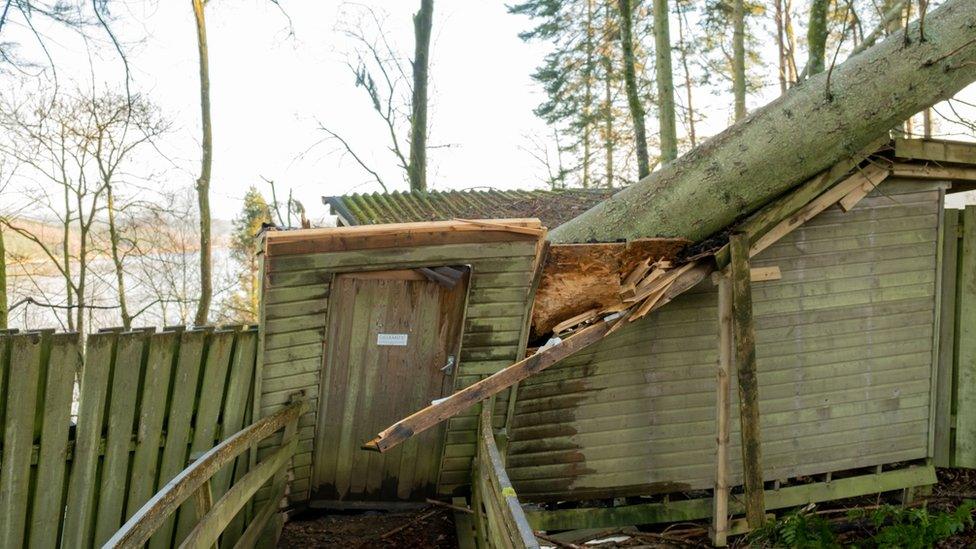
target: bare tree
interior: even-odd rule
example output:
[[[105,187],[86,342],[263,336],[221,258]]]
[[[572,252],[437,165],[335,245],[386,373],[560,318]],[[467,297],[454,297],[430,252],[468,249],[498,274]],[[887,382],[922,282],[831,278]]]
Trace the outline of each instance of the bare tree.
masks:
[[[209,200],[209,194],[213,149],[210,109],[209,55],[208,50],[204,7],[207,0],[191,0],[196,23],[199,63],[199,80],[202,130],[201,151],[201,172],[196,184],[198,200],[200,235],[200,252],[199,256],[200,274],[200,296],[194,320],[195,325],[203,325],[207,323],[210,306],[213,296],[212,252],[211,231],[211,216]]]
[[[412,190],[427,190],[427,151],[433,148],[428,142],[429,66],[433,5],[433,0],[421,0],[420,10],[414,15],[415,53],[408,72],[404,57],[387,39],[384,15],[366,6],[357,6],[355,20],[345,22],[338,29],[352,44],[354,60],[347,64],[354,75],[356,85],[364,90],[374,111],[382,121],[389,139],[388,148]],[[319,127],[327,135],[326,140],[337,142],[343,152],[385,190],[389,187],[378,169],[374,166],[337,130],[321,123]]]
[[[428,92],[430,43],[432,26],[433,0],[421,0],[420,10],[414,15],[415,51],[412,67],[413,86],[412,93],[410,127],[411,132],[408,174],[411,190],[423,191],[427,189],[427,156],[427,126]]]

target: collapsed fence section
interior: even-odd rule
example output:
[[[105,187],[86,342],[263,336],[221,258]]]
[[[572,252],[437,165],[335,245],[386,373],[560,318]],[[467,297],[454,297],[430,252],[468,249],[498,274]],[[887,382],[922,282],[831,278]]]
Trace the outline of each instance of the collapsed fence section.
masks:
[[[485,548],[501,547],[506,548],[538,548],[539,545],[529,524],[506,472],[503,459],[495,441],[490,410],[491,405],[483,405],[478,430],[477,453],[472,466],[472,501],[475,535],[478,547]]]
[[[48,332],[0,333],[0,547],[89,547],[103,544],[134,513],[194,459],[251,422],[257,331],[237,327],[220,329],[107,331],[88,336],[83,357],[78,335]],[[157,530],[148,547],[168,547],[185,537],[197,519],[192,500]],[[220,470],[212,481],[213,496],[219,498],[248,471],[249,456],[241,456]],[[225,531],[225,541],[238,538],[250,509],[243,510]]]

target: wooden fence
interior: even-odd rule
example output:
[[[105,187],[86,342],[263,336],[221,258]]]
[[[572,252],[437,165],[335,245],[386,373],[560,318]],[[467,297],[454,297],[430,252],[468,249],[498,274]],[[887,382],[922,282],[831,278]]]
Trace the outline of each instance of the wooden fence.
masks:
[[[504,463],[495,440],[491,420],[491,405],[483,405],[478,432],[477,452],[472,468],[472,508],[474,512],[474,523],[477,546],[483,548],[538,548],[539,545],[529,524],[506,472]]]
[[[267,499],[235,543],[234,547],[250,548],[255,546],[285,493],[286,477],[284,469],[294,454],[297,444],[296,432],[299,417],[307,410],[307,401],[302,398],[276,413],[261,419],[234,434],[207,452],[174,478],[130,518],[102,548],[138,549],[142,547],[167,519],[176,513],[182,503],[192,496],[197,506],[199,519],[194,527],[181,542],[180,548],[206,549],[214,546],[234,519],[259,489],[272,479],[272,491],[276,497]],[[284,429],[282,442],[277,449],[231,486],[218,501],[214,504],[213,487],[215,475],[262,440]]]
[[[77,335],[50,331],[0,334],[0,547],[90,547],[104,544],[119,527],[192,460],[251,422],[257,330],[236,327],[223,329],[106,331],[88,336],[84,361]],[[169,547],[186,536],[196,519],[192,500],[161,526],[148,545],[153,548]],[[213,496],[220,497],[247,472],[249,456],[242,456],[221,469],[213,479]],[[250,509],[245,508],[229,525],[223,541],[231,544],[240,534]]]
[[[976,430],[971,427],[972,418],[976,418],[976,206],[968,206],[963,210],[945,209],[942,254],[942,279],[940,303],[937,391],[938,397],[935,402],[934,430],[935,434],[934,456],[936,465],[975,468],[976,464]]]

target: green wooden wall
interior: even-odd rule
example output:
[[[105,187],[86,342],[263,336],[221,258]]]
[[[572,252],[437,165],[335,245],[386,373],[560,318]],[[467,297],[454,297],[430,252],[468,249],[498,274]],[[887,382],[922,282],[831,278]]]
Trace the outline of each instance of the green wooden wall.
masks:
[[[945,226],[943,248],[943,258],[939,352],[939,399],[936,404],[934,454],[936,465],[945,466],[976,468],[976,423],[970,419],[976,417],[976,206],[968,206],[963,210],[949,209],[945,210]]]
[[[889,180],[847,214],[835,207],[823,213],[756,257],[753,266],[780,266],[783,279],[753,284],[761,407],[764,471],[770,480],[929,457],[931,387],[942,188],[940,184]],[[710,488],[714,480],[717,331],[716,290],[708,280],[659,311],[521,384],[506,466],[521,499],[575,499]],[[733,481],[740,479],[739,434],[734,429],[730,452]],[[738,425],[737,405],[733,404],[733,427]]]
[[[50,331],[0,334],[0,441],[3,450],[0,466],[0,547],[99,547],[160,488],[187,466],[193,455],[206,450],[249,423],[258,331],[237,327],[228,329],[107,331],[88,336],[84,361],[77,335]],[[158,531],[149,547],[169,547],[183,538],[196,521],[185,504],[179,515]],[[248,470],[248,459],[243,459],[219,472],[212,483],[215,500]],[[231,544],[242,531],[246,510],[226,532],[224,543]]]
[[[388,248],[340,252],[275,255],[271,244],[264,265],[262,327],[263,347],[259,386],[258,416],[263,417],[282,407],[293,392],[304,391],[310,399],[311,411],[300,420],[299,447],[293,464],[290,496],[293,501],[308,500],[313,484],[312,469],[322,368],[330,282],[335,273],[411,268],[415,267],[466,264],[472,268],[458,372],[455,376],[455,388],[461,388],[516,361],[524,349],[533,279],[539,247],[538,238],[512,233],[509,241],[498,242]],[[469,482],[471,460],[475,451],[477,426],[476,410],[472,410],[449,421],[438,483],[438,493],[448,494]],[[507,399],[501,396],[496,403],[499,421],[506,410]],[[365,441],[346,441],[357,447]],[[271,448],[261,448],[258,455],[269,452]],[[338,444],[342,441],[324,441],[328,444]],[[270,438],[266,446],[277,443]]]

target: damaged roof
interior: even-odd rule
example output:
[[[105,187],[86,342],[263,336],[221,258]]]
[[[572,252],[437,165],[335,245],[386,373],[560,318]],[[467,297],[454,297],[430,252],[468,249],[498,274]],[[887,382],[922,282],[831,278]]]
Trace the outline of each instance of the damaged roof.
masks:
[[[555,227],[575,217],[621,189],[595,189],[523,190],[410,191],[406,192],[352,194],[322,198],[324,204],[329,205],[334,215],[338,216],[340,226],[366,225],[375,224],[450,220],[456,218],[466,219],[539,218],[546,227]]]

